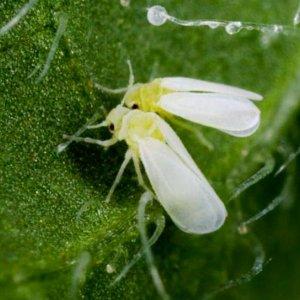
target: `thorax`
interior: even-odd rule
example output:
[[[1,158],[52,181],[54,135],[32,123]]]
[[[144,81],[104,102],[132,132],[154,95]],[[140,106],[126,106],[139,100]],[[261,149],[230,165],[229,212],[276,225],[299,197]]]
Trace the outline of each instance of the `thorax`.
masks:
[[[159,114],[163,117],[169,117],[169,114],[158,106],[157,104],[162,96],[171,92],[170,90],[164,88],[160,85],[160,81],[161,80],[157,79],[149,83],[144,84],[136,83],[132,88],[128,90],[124,97],[124,102],[127,107],[132,108],[134,104],[137,105],[138,109],[148,112],[155,112]]]
[[[157,116],[153,113],[149,112],[145,112],[138,110],[131,111],[123,117],[122,124],[117,137],[120,140],[125,140],[128,145],[132,150],[138,154],[138,144],[139,140],[149,137],[163,141],[164,139],[163,135],[160,130],[158,124],[157,120]]]

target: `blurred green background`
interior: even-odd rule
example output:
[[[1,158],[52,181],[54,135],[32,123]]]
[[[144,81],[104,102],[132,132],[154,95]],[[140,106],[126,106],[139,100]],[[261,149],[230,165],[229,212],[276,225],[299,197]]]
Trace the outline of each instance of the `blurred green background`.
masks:
[[[264,101],[257,104],[262,112],[262,126],[252,137],[240,139],[229,136],[208,128],[197,127],[214,146],[214,151],[209,151],[194,134],[179,127],[174,128],[199,166],[227,206],[229,217],[222,229],[215,233],[203,236],[192,236],[179,231],[168,218],[166,228],[153,249],[156,261],[167,290],[173,299],[299,299],[300,295],[299,170],[299,159],[295,158],[279,176],[274,176],[279,167],[293,157],[299,146],[300,48],[300,28],[286,35],[269,36],[263,33],[244,31],[232,36],[225,33],[223,29],[187,28],[168,23],[161,27],[154,27],[146,21],[146,8],[154,4],[164,5],[170,14],[185,19],[198,19],[239,20],[260,23],[277,23],[291,25],[298,6],[298,0],[251,0],[246,2],[242,0],[152,1],[132,0],[130,6],[124,8],[118,0],[40,0],[16,26],[0,38],[0,299],[158,299],[144,260],[140,261],[119,284],[111,287],[111,282],[139,249],[141,245],[136,227],[137,204],[143,190],[138,187],[133,167],[129,167],[110,204],[105,204],[104,200],[122,161],[127,146],[120,144],[106,151],[93,145],[74,144],[59,157],[56,153],[56,146],[61,142],[63,133],[73,133],[98,111],[101,116],[121,101],[121,97],[105,95],[92,85],[95,81],[111,87],[125,86],[128,79],[126,59],[131,58],[137,82],[147,82],[150,77],[185,76],[235,85],[260,93],[265,97]],[[0,27],[4,26],[27,1],[2,0],[0,4]],[[238,232],[239,225],[266,207],[279,195],[284,200],[276,209],[262,219],[248,226],[246,232]],[[37,83],[62,20],[67,23],[46,76]],[[258,172],[263,176],[257,182],[230,201],[243,182]],[[156,202],[147,210],[150,224],[157,214],[165,213]],[[115,269],[114,273],[106,273],[108,263]],[[100,132],[92,132],[90,136],[99,136]]]

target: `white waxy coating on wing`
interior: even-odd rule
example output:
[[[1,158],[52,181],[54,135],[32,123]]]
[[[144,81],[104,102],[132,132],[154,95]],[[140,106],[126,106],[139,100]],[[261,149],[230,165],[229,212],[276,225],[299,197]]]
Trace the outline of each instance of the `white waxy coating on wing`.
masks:
[[[177,226],[184,231],[189,233],[202,234],[212,232],[221,227],[226,217],[226,211],[222,203],[216,195],[217,199],[211,199],[212,195],[207,191],[211,189],[206,180],[204,181],[191,170],[184,162],[167,144],[152,138],[146,138],[139,141],[139,148],[142,162],[150,181],[159,201]],[[217,200],[221,204],[214,205]]]
[[[161,108],[172,114],[197,123],[224,131],[230,134],[243,136],[243,131],[249,135],[255,131],[260,121],[260,111],[250,100],[236,96],[214,93],[203,93],[179,92],[163,95],[158,103]]]
[[[192,79],[183,77],[168,77],[164,78],[160,78],[162,87],[176,91],[183,91],[181,92],[189,91],[194,92],[208,92],[219,93],[238,96],[253,100],[262,100],[263,98],[262,96],[256,93],[239,88],[223,84],[206,81],[196,79]]]

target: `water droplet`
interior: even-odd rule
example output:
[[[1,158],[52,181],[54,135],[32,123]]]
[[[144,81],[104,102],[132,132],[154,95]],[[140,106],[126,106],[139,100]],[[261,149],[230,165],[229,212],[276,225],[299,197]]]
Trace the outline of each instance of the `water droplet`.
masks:
[[[231,22],[227,25],[226,25],[225,29],[228,34],[232,35],[239,32],[240,31],[242,27],[242,23],[237,21],[238,22]]]
[[[217,29],[215,28],[219,27],[220,24],[218,23],[220,22],[212,21],[208,23],[208,26],[212,29]]]
[[[152,6],[152,7],[148,9],[147,16],[149,23],[155,26],[160,26],[164,24],[167,20],[168,14],[165,8],[161,6],[157,5],[156,6]]]

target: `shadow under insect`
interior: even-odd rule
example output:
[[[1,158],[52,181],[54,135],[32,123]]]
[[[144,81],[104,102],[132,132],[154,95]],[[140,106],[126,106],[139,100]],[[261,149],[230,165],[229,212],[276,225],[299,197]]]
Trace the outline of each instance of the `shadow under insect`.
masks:
[[[116,176],[124,158],[124,154],[126,151],[126,147],[125,143],[120,143],[116,146],[113,146],[108,149],[95,145],[77,142],[73,142],[69,147],[66,153],[72,164],[74,173],[79,173],[82,178],[98,192],[104,196],[107,194]],[[127,198],[131,196],[134,191],[138,192],[138,186],[136,182],[134,169],[130,165],[126,170],[122,179],[113,196],[113,200],[117,200],[121,192],[122,194],[122,198]],[[99,138],[99,134],[88,130],[84,135],[93,138]],[[110,134],[105,130],[101,131],[101,138],[109,138]]]

